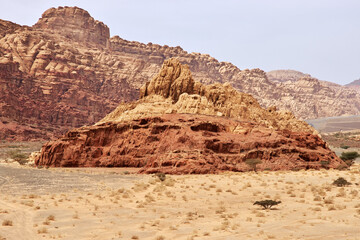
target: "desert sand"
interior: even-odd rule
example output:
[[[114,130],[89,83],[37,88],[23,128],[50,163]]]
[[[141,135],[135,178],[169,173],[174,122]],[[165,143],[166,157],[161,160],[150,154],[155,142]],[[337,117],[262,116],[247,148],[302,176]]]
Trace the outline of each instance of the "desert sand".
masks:
[[[57,168],[39,169],[15,165],[0,164],[0,239],[178,239],[349,239],[360,239],[360,164],[355,164],[348,171],[329,170],[289,171],[230,173],[215,175],[167,175],[163,182],[155,175],[136,174],[136,169],[123,169],[119,168],[105,169],[84,168],[80,169],[61,169]],[[283,202],[270,210],[264,210],[259,206],[253,205],[253,201],[271,199]],[[346,187],[337,187],[331,184],[337,177],[343,177],[353,184]]]

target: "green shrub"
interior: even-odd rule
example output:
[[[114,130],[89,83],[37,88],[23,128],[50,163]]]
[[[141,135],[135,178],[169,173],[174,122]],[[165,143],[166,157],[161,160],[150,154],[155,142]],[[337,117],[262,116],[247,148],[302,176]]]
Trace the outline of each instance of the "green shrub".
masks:
[[[340,148],[347,149],[351,146],[343,145],[341,146],[340,147]]]
[[[339,187],[348,186],[346,185],[351,185],[351,183],[347,181],[347,180],[342,177],[340,177],[334,181],[333,184],[334,185],[338,186]]]
[[[263,209],[271,209],[272,207],[281,203],[281,201],[267,200],[261,200],[263,201],[258,201],[254,202],[253,206],[254,205],[259,205],[263,207]]]
[[[360,156],[358,153],[359,152],[353,151],[351,152],[342,152],[341,156],[339,157],[343,160],[353,160]]]
[[[7,152],[8,157],[18,162],[22,165],[26,163],[27,161],[28,155],[23,153],[22,154],[20,150],[12,150]]]

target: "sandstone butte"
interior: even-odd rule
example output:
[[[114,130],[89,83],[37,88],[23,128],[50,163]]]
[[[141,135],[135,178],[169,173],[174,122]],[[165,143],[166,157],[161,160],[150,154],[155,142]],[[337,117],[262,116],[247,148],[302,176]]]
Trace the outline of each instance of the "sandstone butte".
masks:
[[[15,140],[30,140],[49,139],[54,136],[58,136],[72,128],[95,123],[117,107],[119,103],[137,100],[141,86],[159,71],[164,60],[176,56],[181,63],[187,64],[196,80],[207,85],[215,83],[230,83],[235,89],[253,95],[262,107],[276,106],[280,109],[292,111],[296,117],[303,119],[344,115],[360,114],[360,94],[352,89],[318,80],[309,76],[303,76],[295,81],[275,81],[269,80],[266,73],[259,69],[241,70],[229,62],[220,62],[207,54],[189,53],[179,47],[162,46],[150,43],[146,44],[122,39],[118,36],[110,37],[110,30],[105,24],[92,18],[88,12],[76,7],[59,7],[46,10],[34,26],[23,26],[0,19],[0,139]]]
[[[141,173],[197,174],[216,173],[223,171],[247,171],[250,167],[244,162],[248,159],[259,158],[263,161],[258,165],[258,169],[280,170],[335,168],[344,163],[328,148],[326,144],[311,126],[304,122],[296,119],[290,112],[276,111],[275,106],[264,110],[252,95],[239,92],[227,83],[206,85],[194,80],[188,66],[180,63],[177,58],[165,60],[159,73],[141,88],[139,101],[120,104],[115,110],[93,126],[86,126],[69,131],[61,138],[49,142],[42,147],[41,153],[35,161],[35,165],[55,167],[138,167]]]

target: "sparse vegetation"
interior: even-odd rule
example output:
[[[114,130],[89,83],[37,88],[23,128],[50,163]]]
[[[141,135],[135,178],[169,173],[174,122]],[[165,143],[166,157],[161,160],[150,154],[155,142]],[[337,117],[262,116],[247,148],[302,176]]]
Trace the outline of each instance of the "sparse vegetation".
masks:
[[[10,220],[5,220],[2,222],[2,226],[13,226],[13,222]]]
[[[339,187],[348,186],[346,185],[351,185],[351,183],[347,181],[347,180],[342,177],[340,177],[334,181],[333,184],[334,185],[338,186]]]
[[[281,203],[281,201],[267,200],[261,200],[263,201],[258,201],[254,202],[253,206],[254,205],[259,205],[263,207],[263,209],[271,209],[272,207],[277,205]]]
[[[165,173],[156,173],[156,175],[161,181],[165,181],[166,177]]]
[[[23,153],[19,150],[18,149],[16,150],[11,150],[7,152],[8,157],[18,162],[19,164],[23,165],[28,162],[27,161],[28,155]]]
[[[357,158],[358,157],[360,157],[359,153],[355,151],[351,151],[353,152],[342,152],[341,156],[340,157],[341,159],[345,161],[346,160],[353,160]]]
[[[252,170],[256,172],[257,170],[257,165],[261,163],[262,161],[260,159],[256,158],[257,159],[249,159],[245,160],[245,162],[251,169]]]
[[[328,165],[331,163],[328,161],[321,161],[320,163],[323,168],[328,169]]]
[[[37,230],[38,234],[41,234],[48,233],[48,232],[47,228],[43,227],[44,228],[41,228]]]

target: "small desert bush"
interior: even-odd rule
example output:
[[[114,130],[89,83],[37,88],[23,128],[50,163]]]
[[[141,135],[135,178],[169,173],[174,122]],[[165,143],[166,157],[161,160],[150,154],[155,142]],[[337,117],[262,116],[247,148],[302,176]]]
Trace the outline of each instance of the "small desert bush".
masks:
[[[5,220],[2,222],[2,226],[12,226],[13,224],[14,223],[10,220]]]
[[[245,162],[251,169],[252,170],[256,172],[257,168],[257,165],[261,163],[262,161],[260,159],[256,158],[257,159],[249,159],[245,160]]]
[[[254,202],[253,206],[254,205],[259,205],[263,207],[263,209],[271,209],[272,207],[277,205],[281,203],[281,201],[267,200],[261,200],[263,201],[258,201]]]
[[[158,173],[154,174],[161,180],[159,181],[165,181],[166,177],[165,173]]]
[[[346,185],[351,185],[351,183],[347,181],[347,180],[342,177],[340,177],[334,181],[333,184],[334,185],[339,187],[348,186]]]
[[[351,151],[353,152],[342,152],[341,156],[339,157],[343,160],[353,160],[357,158],[358,157],[360,157],[359,153],[355,151]]]
[[[23,153],[22,154],[20,150],[12,150],[7,152],[8,157],[18,162],[19,164],[24,165],[27,161],[28,155]]]
[[[41,228],[37,230],[38,234],[41,234],[48,233],[48,232],[47,228],[43,227],[44,228]]]

